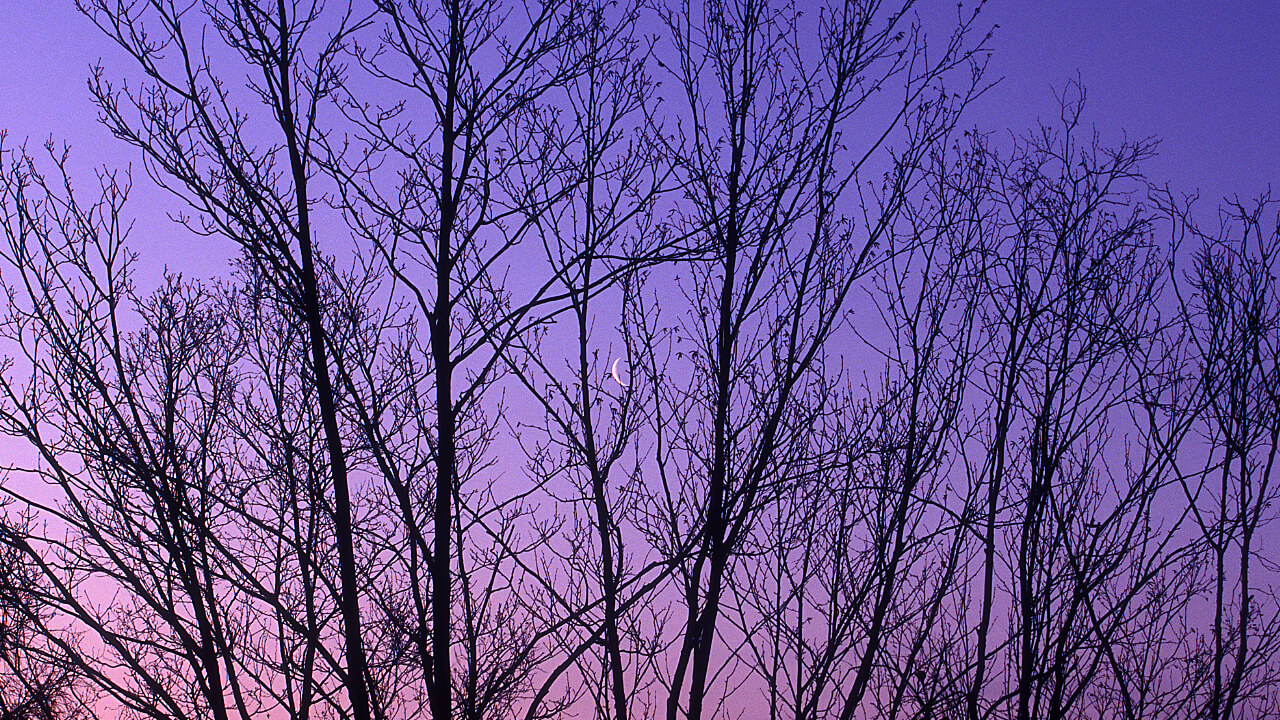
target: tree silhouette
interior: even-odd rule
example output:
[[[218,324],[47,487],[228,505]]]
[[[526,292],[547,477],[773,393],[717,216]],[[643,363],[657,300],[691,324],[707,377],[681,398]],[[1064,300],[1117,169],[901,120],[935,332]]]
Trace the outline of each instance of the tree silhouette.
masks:
[[[980,9],[960,9],[945,27],[910,1],[797,4],[760,0],[697,3],[394,1],[348,3],[83,0],[81,10],[131,58],[139,83],[96,68],[89,85],[108,129],[143,155],[147,179],[165,190],[185,228],[237,250],[230,271],[215,280],[141,276],[133,252],[155,252],[154,241],[131,236],[128,174],[105,169],[87,194],[54,144],[41,159],[0,139],[0,268],[7,299],[1,319],[0,429],[23,449],[8,463],[0,538],[0,709],[6,717],[255,718],[653,718],[1085,718],[1265,717],[1275,712],[1280,623],[1270,543],[1277,441],[1275,250],[1271,200],[1226,205],[1217,233],[1141,174],[1153,141],[1106,142],[1084,128],[1084,90],[1068,85],[1059,122],[1023,134],[963,129],[965,108],[985,89]]]

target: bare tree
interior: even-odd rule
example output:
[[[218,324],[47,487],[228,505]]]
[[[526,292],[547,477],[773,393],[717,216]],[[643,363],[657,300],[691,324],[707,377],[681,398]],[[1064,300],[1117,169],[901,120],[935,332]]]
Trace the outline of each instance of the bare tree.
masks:
[[[104,175],[101,199],[92,205],[78,204],[61,163],[61,195],[24,155],[7,153],[3,185],[6,285],[10,300],[4,335],[23,352],[20,363],[30,378],[20,385],[9,372],[2,378],[4,432],[28,440],[40,457],[37,465],[23,470],[28,480],[41,477],[58,489],[60,505],[41,508],[68,536],[20,544],[47,584],[43,601],[98,635],[100,659],[77,653],[77,664],[128,709],[182,718],[201,706],[218,718],[228,718],[227,697],[240,691],[228,652],[226,608],[216,599],[218,549],[210,544],[217,521],[213,514],[224,464],[223,421],[231,385],[229,345],[220,339],[211,295],[170,281],[156,296],[144,299],[133,294],[122,236],[128,231],[119,213],[128,187]],[[94,578],[113,578],[128,594],[121,607],[100,607],[88,602],[77,586]],[[130,332],[122,315],[131,304],[144,329]],[[196,690],[194,699],[181,696],[188,680]],[[122,678],[110,672],[111,666],[129,670]]]
[[[983,88],[977,15],[963,9],[931,49],[912,0],[798,6],[766,0],[666,3],[380,0],[325,9],[317,2],[82,0],[82,10],[137,63],[141,85],[116,84],[99,68],[89,86],[111,131],[142,152],[147,175],[186,205],[185,226],[240,251],[228,277],[205,284],[168,274],[143,291],[128,249],[127,177],[104,172],[88,202],[51,146],[53,172],[0,142],[0,259],[7,302],[1,322],[0,431],[26,442],[36,459],[15,464],[2,491],[16,503],[0,533],[0,711],[25,718],[91,712],[150,718],[548,718],[587,712],[602,718],[694,720],[749,710],[773,718],[1143,718],[1263,716],[1275,710],[1280,619],[1265,528],[1272,519],[1280,433],[1274,268],[1280,234],[1266,226],[1271,200],[1230,206],[1216,235],[1200,230],[1187,205],[1160,199],[1176,241],[1158,244],[1140,165],[1153,151],[1149,140],[1108,146],[1082,129],[1082,90],[1064,99],[1062,122],[998,147],[990,134],[955,132],[961,112]],[[1195,261],[1172,299],[1162,291],[1189,244]]]
[[[530,473],[551,485],[572,518],[573,530],[563,535],[565,573],[554,578],[572,583],[579,598],[562,609],[560,614],[582,614],[558,633],[564,658],[551,677],[577,664],[576,681],[591,686],[599,717],[625,719],[647,710],[641,702],[642,691],[652,683],[653,632],[641,619],[651,592],[672,567],[644,549],[635,525],[638,500],[645,492],[636,443],[645,418],[631,363],[636,343],[626,310],[646,270],[676,251],[658,231],[652,214],[669,178],[669,164],[655,149],[653,119],[645,116],[656,89],[639,57],[634,57],[639,7],[619,11],[594,13],[581,40],[590,59],[582,75],[566,88],[567,126],[579,135],[583,181],[563,203],[551,209],[537,230],[576,337],[566,343],[553,330],[514,337],[503,357],[507,368],[545,412],[520,425],[518,438],[529,458]],[[560,365],[558,354],[545,351],[562,343],[575,349]],[[560,482],[573,489],[566,499]]]
[[[0,716],[8,720],[60,720],[80,717],[92,694],[63,644],[73,644],[75,640],[58,627],[54,614],[45,604],[42,589],[48,586],[38,565],[24,550],[33,530],[30,515],[7,514],[0,522]],[[3,504],[7,511],[14,503],[7,502]]]
[[[1277,491],[1275,463],[1280,446],[1280,358],[1277,354],[1280,307],[1275,278],[1280,251],[1280,227],[1268,223],[1275,202],[1267,194],[1254,201],[1229,203],[1220,212],[1220,226],[1214,234],[1204,231],[1195,220],[1189,203],[1174,203],[1166,196],[1166,208],[1181,240],[1194,240],[1194,259],[1180,296],[1188,333],[1195,352],[1192,359],[1202,417],[1197,426],[1204,455],[1203,470],[1197,482],[1186,484],[1187,496],[1210,567],[1209,610],[1212,620],[1203,649],[1189,656],[1187,683],[1197,716],[1217,719],[1273,713],[1277,706],[1275,667],[1280,656],[1280,606],[1266,581],[1257,580],[1258,571],[1270,565],[1262,553],[1259,532],[1271,519]]]
[[[359,607],[360,583],[356,568],[349,471],[342,439],[320,294],[321,274],[313,224],[312,153],[324,130],[318,119],[321,106],[343,79],[336,60],[348,34],[361,25],[350,13],[322,17],[320,4],[234,0],[202,4],[203,17],[169,2],[131,3],[94,0],[77,4],[90,19],[135,60],[149,82],[138,92],[119,91],[100,69],[89,85],[106,124],[116,136],[141,149],[151,178],[183,199],[197,214],[187,225],[200,234],[222,236],[236,243],[293,310],[307,332],[310,367],[325,435],[334,502],[332,511],[341,580],[347,683],[352,712],[356,720],[371,720]],[[269,111],[270,126],[261,137],[250,131],[233,77]],[[210,29],[241,65],[227,78],[210,54],[206,31]]]
[[[342,109],[355,128],[351,147],[334,148],[331,161],[353,229],[375,249],[415,325],[425,332],[420,345],[407,348],[417,369],[415,403],[426,415],[418,430],[430,447],[409,449],[388,426],[370,427],[371,446],[393,495],[410,548],[403,592],[434,717],[478,717],[507,711],[516,697],[528,694],[526,712],[535,716],[566,665],[561,663],[535,688],[531,671],[584,611],[578,600],[560,594],[533,551],[552,539],[529,512],[530,493],[559,479],[552,473],[532,479],[532,488],[495,487],[488,450],[498,426],[488,392],[507,370],[527,384],[542,372],[524,367],[540,333],[561,313],[587,323],[589,301],[628,272],[632,249],[613,239],[646,205],[643,192],[616,184],[652,171],[642,154],[615,168],[606,153],[629,140],[648,90],[630,38],[636,7],[594,2],[554,2],[524,7],[454,0],[438,7],[418,2],[379,3],[380,38],[359,48],[355,56],[370,81],[398,91],[395,101],[379,104],[351,91]],[[616,581],[607,579],[605,623],[617,623]],[[615,460],[591,450],[597,481]],[[621,195],[612,203],[597,193],[611,180]],[[575,401],[595,405],[584,384]],[[597,257],[614,252],[617,263]],[[535,540],[516,540],[522,530]]]
[[[668,718],[698,718],[721,711],[707,702],[713,683],[735,688],[734,664],[761,620],[750,607],[732,607],[735,586],[753,584],[745,556],[758,557],[762,518],[798,483],[829,481],[830,448],[813,447],[806,437],[823,415],[838,414],[836,380],[824,371],[831,340],[850,309],[850,293],[877,258],[876,247],[887,239],[927,146],[946,133],[978,82],[969,76],[955,97],[942,91],[942,77],[971,58],[973,17],[965,15],[938,53],[925,55],[921,28],[910,20],[911,4],[845,3],[802,15],[794,6],[752,1],[669,5],[660,9],[667,30],[658,52],[679,99],[681,116],[668,131],[668,146],[687,187],[673,227],[701,241],[702,256],[673,273],[688,311],[673,322],[662,316],[666,296],[637,310],[648,328],[644,367],[651,388],[658,486],[652,491],[651,541],[677,563],[682,616],[666,685]],[[872,628],[857,671],[839,683],[838,714],[852,718],[869,688],[887,626]],[[900,92],[874,130],[855,129],[863,119],[876,117],[878,92]],[[889,135],[902,142],[895,154],[885,151]],[[884,182],[866,188],[872,166]]]
[[[968,705],[970,719],[1002,714],[1005,702],[1017,718],[1078,716],[1093,700],[1092,691],[1129,643],[1130,621],[1150,599],[1151,584],[1183,556],[1174,540],[1181,519],[1175,510],[1162,525],[1150,521],[1174,476],[1172,463],[1187,421],[1166,423],[1149,410],[1163,391],[1162,345],[1167,322],[1158,312],[1165,263],[1150,231],[1151,216],[1134,197],[1146,190],[1137,166],[1152,150],[1149,142],[1135,142],[1108,149],[1079,129],[1084,93],[1073,86],[1064,101],[1061,127],[1045,127],[1016,145],[1004,160],[979,135],[974,143],[975,162],[991,172],[980,222],[982,239],[973,270],[986,359],[978,382],[988,397],[982,452],[969,458],[988,495],[977,518],[983,545],[980,616]],[[1008,568],[1009,631],[1001,634],[994,615],[1002,605],[995,577],[1001,564]]]
[[[328,580],[337,575],[320,427],[311,398],[315,388],[296,361],[302,337],[291,309],[263,301],[261,280],[236,293],[166,275],[157,291],[143,295],[134,289],[131,256],[124,245],[129,224],[122,212],[129,185],[104,174],[100,200],[85,205],[71,189],[62,154],[55,157],[60,183],[51,183],[28,157],[7,152],[3,184],[6,287],[9,301],[4,327],[7,349],[22,351],[1,379],[3,431],[28,441],[38,461],[19,470],[28,491],[14,495],[43,520],[45,531],[14,544],[36,567],[45,584],[40,599],[67,632],[89,634],[94,642],[64,647],[70,662],[122,712],[141,717],[250,717],[280,708],[301,719],[345,706],[335,693],[342,685],[339,585]],[[48,493],[29,489],[43,479]]]

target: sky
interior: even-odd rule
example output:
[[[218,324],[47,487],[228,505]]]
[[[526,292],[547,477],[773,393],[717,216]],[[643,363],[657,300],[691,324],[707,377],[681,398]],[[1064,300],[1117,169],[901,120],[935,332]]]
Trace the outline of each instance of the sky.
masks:
[[[996,24],[988,75],[1001,81],[972,108],[968,123],[988,130],[1024,132],[1041,119],[1051,122],[1058,115],[1053,92],[1078,75],[1088,92],[1085,121],[1096,125],[1106,139],[1160,137],[1159,155],[1144,166],[1150,178],[1180,193],[1200,193],[1207,210],[1225,196],[1254,197],[1271,183],[1280,191],[1280,3],[1275,0],[1231,0],[1224,2],[1177,0],[992,0],[984,11],[987,24]],[[0,0],[5,16],[0,33],[0,125],[9,132],[9,144],[27,137],[32,150],[49,138],[72,145],[74,164],[86,172],[98,164],[120,168],[137,163],[137,152],[114,140],[98,123],[85,83],[92,65],[101,62],[113,77],[123,76],[133,67],[73,5],[72,0]],[[140,227],[151,229],[144,259],[199,275],[217,274],[228,248],[209,248],[209,241],[170,228],[161,203],[134,203]],[[951,0],[934,6],[951,11]],[[152,197],[139,181],[140,193]]]
[[[1232,195],[1255,196],[1270,183],[1280,193],[1280,2],[1273,0],[1227,0],[1220,2],[1177,0],[1026,0],[991,3],[989,18],[1000,26],[993,40],[992,75],[1004,79],[978,109],[981,124],[1026,128],[1038,118],[1054,118],[1053,91],[1078,73],[1087,90],[1086,120],[1095,122],[1106,138],[1123,129],[1131,137],[1160,137],[1159,156],[1145,166],[1151,179],[1170,183],[1176,192],[1200,192],[1206,201]]]
[[[1151,180],[1168,183],[1176,193],[1200,193],[1209,207],[1225,196],[1254,197],[1270,184],[1280,192],[1280,0],[991,0],[985,14],[985,24],[999,25],[992,39],[989,78],[1000,82],[974,105],[967,123],[987,130],[1023,132],[1040,120],[1052,121],[1058,114],[1054,93],[1077,75],[1089,94],[1085,121],[1096,125],[1106,139],[1160,137],[1159,155],[1144,166]],[[0,129],[8,130],[10,146],[26,139],[34,151],[47,139],[72,144],[74,164],[87,187],[94,165],[122,168],[138,164],[138,152],[113,139],[99,124],[85,83],[93,65],[101,62],[113,78],[131,73],[133,64],[74,9],[72,0],[0,0]],[[220,274],[233,250],[229,243],[192,236],[166,219],[163,197],[140,186],[142,201],[129,208],[139,219],[139,237],[134,241],[148,270],[164,265],[199,277]]]

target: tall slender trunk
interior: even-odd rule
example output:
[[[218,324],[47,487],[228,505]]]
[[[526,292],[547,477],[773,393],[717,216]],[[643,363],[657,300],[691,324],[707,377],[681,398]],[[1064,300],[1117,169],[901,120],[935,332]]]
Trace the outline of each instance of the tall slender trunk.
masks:
[[[1228,494],[1232,448],[1229,441],[1221,477],[1218,513],[1218,525],[1214,540],[1215,564],[1215,605],[1213,630],[1214,650],[1213,684],[1210,699],[1210,719],[1219,720],[1222,716],[1223,666],[1226,654],[1224,626],[1225,616],[1226,555],[1228,540],[1226,510],[1226,499]]]
[[[591,478],[598,536],[601,546],[601,575],[605,606],[604,623],[607,663],[611,686],[615,720],[627,720],[628,710],[619,628],[618,594],[619,586],[613,540],[614,521],[606,495],[608,472],[601,460],[591,413],[592,406],[591,383],[586,381],[590,372],[588,349],[589,317],[587,311],[587,296],[585,292],[573,300],[579,340],[579,375],[582,379],[580,399],[583,445]],[[587,185],[586,208],[595,208],[595,185],[593,181]],[[594,212],[589,212],[586,219],[586,237],[593,237],[596,227]],[[583,287],[591,287],[591,261],[589,256],[584,266]]]
[[[1007,365],[1010,374],[1005,386],[1005,397],[1001,398],[1001,405],[998,411],[993,451],[995,455],[993,466],[988,482],[988,492],[983,535],[984,552],[983,563],[983,583],[980,618],[977,630],[977,647],[974,678],[967,698],[968,720],[980,720],[981,714],[979,707],[988,659],[990,627],[994,602],[994,580],[996,545],[995,540],[998,505],[1005,468],[1009,426],[1012,419],[1011,404],[1015,386],[1012,367]]]
[[[346,662],[346,684],[354,720],[371,720],[370,702],[366,682],[366,659],[362,641],[359,601],[360,591],[355,559],[348,470],[337,418],[336,403],[330,375],[309,216],[308,177],[298,140],[293,108],[291,65],[292,50],[289,46],[284,1],[278,0],[281,40],[278,67],[281,97],[281,125],[285,134],[298,214],[296,231],[302,270],[302,314],[308,333],[311,367],[314,378],[334,486],[334,520],[341,579],[341,611],[343,622]]]
[[[726,237],[725,277],[719,300],[719,316],[717,332],[717,355],[714,433],[714,454],[710,480],[710,497],[705,530],[709,554],[708,585],[704,602],[696,627],[691,629],[696,635],[689,693],[688,720],[701,720],[711,653],[728,559],[726,509],[728,474],[729,416],[733,355],[736,339],[733,311],[734,278],[736,273],[739,246],[738,209],[738,172],[742,154],[739,142],[735,152],[729,190],[731,199]]]
[[[607,473],[601,463],[591,416],[592,399],[590,395],[590,383],[583,381],[581,391],[583,438],[591,478],[598,537],[601,544],[601,568],[605,608],[604,624],[607,660],[610,677],[615,720],[627,720],[628,714],[625,682],[620,639],[618,602],[619,586],[613,539],[614,520],[607,501],[606,492]],[[579,305],[577,315],[579,334],[579,371],[582,378],[588,378],[587,333],[588,319],[584,305]]]
[[[456,0],[449,4],[449,51],[442,131],[441,173],[438,190],[440,214],[436,253],[436,297],[430,322],[431,352],[436,374],[437,460],[436,490],[433,523],[434,544],[431,570],[432,582],[432,680],[434,688],[430,701],[433,720],[449,720],[452,716],[451,610],[452,530],[454,485],[457,479],[456,410],[453,403],[451,341],[452,326],[451,283],[454,261],[453,232],[457,219],[455,154],[458,137],[456,122],[462,42],[460,8]]]
[[[1239,636],[1234,667],[1228,686],[1226,702],[1222,714],[1223,720],[1230,720],[1239,697],[1242,682],[1248,660],[1250,600],[1250,576],[1253,532],[1255,528],[1254,518],[1250,517],[1250,501],[1249,494],[1251,475],[1248,465],[1248,455],[1242,452],[1238,463],[1240,480],[1239,501],[1240,520],[1242,533],[1239,551],[1240,595],[1240,605],[1238,614]]]

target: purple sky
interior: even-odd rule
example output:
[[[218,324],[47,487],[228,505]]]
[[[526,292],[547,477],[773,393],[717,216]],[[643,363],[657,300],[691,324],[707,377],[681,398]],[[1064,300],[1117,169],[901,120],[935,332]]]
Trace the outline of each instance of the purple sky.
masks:
[[[1038,117],[1054,118],[1053,90],[1078,71],[1088,91],[1087,115],[1108,138],[1123,129],[1132,137],[1156,135],[1162,139],[1158,157],[1146,166],[1150,177],[1186,193],[1199,189],[1207,201],[1233,194],[1256,195],[1270,183],[1280,192],[1280,2],[1273,0],[1230,0],[1222,3],[1197,0],[1024,0],[992,3],[990,18],[1001,26],[993,42],[992,74],[1006,78],[981,107],[978,122],[995,126],[1026,127]]]
[[[1228,194],[1255,195],[1272,182],[1280,192],[1280,3],[1275,0],[1234,0],[1219,3],[1187,0],[1108,0],[1104,1],[994,0],[985,15],[1000,26],[993,41],[992,77],[1005,77],[968,118],[971,125],[1023,131],[1040,118],[1056,118],[1053,92],[1079,71],[1088,91],[1087,118],[1113,140],[1121,129],[1133,136],[1160,135],[1160,156],[1145,166],[1151,178],[1182,192],[1200,191],[1208,203]],[[105,41],[94,26],[74,11],[71,0],[0,0],[5,16],[0,31],[0,126],[9,130],[11,142],[29,136],[36,147],[47,137],[71,142],[79,169],[102,163],[123,167],[137,156],[98,127],[85,85],[90,65],[101,59],[115,78],[132,71],[132,64]],[[226,254],[209,251],[202,240],[174,235],[148,259],[202,275],[216,272]],[[164,224],[162,208],[134,203],[143,228]]]
[[[1201,192],[1205,211],[1225,195],[1254,196],[1271,184],[1280,195],[1280,0],[991,0],[984,24],[997,24],[989,77],[1004,79],[975,106],[966,123],[990,130],[1026,131],[1039,119],[1050,121],[1058,116],[1053,92],[1078,74],[1089,94],[1085,120],[1097,126],[1106,138],[1160,136],[1159,156],[1144,166],[1152,181],[1169,182],[1177,193]],[[0,129],[8,130],[10,147],[27,138],[34,153],[47,137],[71,143],[80,187],[91,191],[91,169],[98,164],[121,168],[138,162],[138,153],[113,138],[98,124],[85,82],[92,64],[102,61],[112,78],[133,75],[135,66],[74,9],[72,0],[0,0]],[[148,275],[164,265],[200,278],[221,273],[234,249],[229,243],[195,237],[167,223],[165,197],[140,187],[129,210],[140,219],[134,243]],[[954,0],[939,0],[938,5],[954,9]]]

